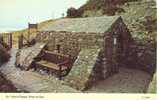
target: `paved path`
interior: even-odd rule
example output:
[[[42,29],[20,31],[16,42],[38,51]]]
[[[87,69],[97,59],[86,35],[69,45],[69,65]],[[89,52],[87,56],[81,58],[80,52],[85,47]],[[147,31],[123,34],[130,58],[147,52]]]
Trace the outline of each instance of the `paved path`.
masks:
[[[17,51],[16,49],[12,49],[11,52],[12,56],[9,62],[5,64],[1,67],[0,66],[0,71],[5,75],[7,79],[12,81],[12,82],[15,86],[17,88],[20,90],[22,90],[35,93],[44,92],[44,93],[51,92],[79,92],[70,87],[63,85],[62,86],[62,82],[51,76],[52,77],[48,76],[45,76],[44,74],[44,76],[38,73],[29,71],[22,71],[14,66],[16,58],[15,56]]]

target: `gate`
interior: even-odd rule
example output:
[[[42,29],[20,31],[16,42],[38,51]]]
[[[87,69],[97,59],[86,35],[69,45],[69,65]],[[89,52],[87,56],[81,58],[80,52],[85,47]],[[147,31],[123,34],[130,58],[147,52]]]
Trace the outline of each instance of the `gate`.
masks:
[[[1,44],[9,49],[13,48],[12,47],[12,33],[0,33],[0,42]]]

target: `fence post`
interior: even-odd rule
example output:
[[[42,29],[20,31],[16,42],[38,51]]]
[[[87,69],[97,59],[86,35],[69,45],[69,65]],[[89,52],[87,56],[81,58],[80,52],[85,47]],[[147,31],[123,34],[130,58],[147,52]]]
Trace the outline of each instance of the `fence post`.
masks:
[[[10,38],[10,44],[9,45],[11,49],[12,47],[12,33],[9,34]]]
[[[28,32],[28,42],[30,39],[30,35],[31,31],[29,27]]]
[[[62,65],[59,65],[59,80],[62,80],[62,74],[61,76],[62,72]]]
[[[18,38],[18,47],[20,50],[23,46],[23,34],[21,34]]]

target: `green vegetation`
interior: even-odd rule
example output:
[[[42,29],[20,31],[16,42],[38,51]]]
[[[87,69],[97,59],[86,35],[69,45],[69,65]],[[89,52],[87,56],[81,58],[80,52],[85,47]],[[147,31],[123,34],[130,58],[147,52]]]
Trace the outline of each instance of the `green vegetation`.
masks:
[[[115,15],[116,12],[124,12],[124,10],[119,6],[122,5],[123,5],[128,2],[139,1],[137,0],[88,0],[86,4],[79,8],[79,11],[82,12],[83,15],[84,11],[90,10],[94,10],[92,11],[97,10],[103,9],[101,10],[103,10],[103,14],[110,15]]]
[[[156,14],[155,16],[157,10],[154,8],[156,3],[155,2],[154,0],[88,0],[87,3],[78,9],[81,14],[82,17],[91,17],[95,16],[112,15],[118,15],[122,16],[130,31],[133,37],[143,41],[147,40],[150,41],[154,40],[154,36],[157,35],[156,31],[157,29],[155,26],[157,26],[157,20]],[[138,34],[141,33],[143,34]]]
[[[76,9],[72,7],[68,9],[67,12],[67,17],[69,18],[73,18],[80,17],[81,12],[80,14],[79,10]]]

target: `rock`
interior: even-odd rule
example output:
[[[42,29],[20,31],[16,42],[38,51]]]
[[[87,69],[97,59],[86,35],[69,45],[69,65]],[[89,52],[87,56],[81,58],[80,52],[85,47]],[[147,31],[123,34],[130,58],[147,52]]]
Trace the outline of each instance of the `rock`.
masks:
[[[0,92],[18,92],[18,91],[10,81],[5,78],[1,72],[0,73]]]
[[[27,70],[29,69],[31,65],[34,60],[34,58],[36,58],[40,53],[44,47],[45,47],[46,43],[36,43],[34,46],[20,49],[17,54],[16,57],[16,66],[18,66],[22,69]]]

